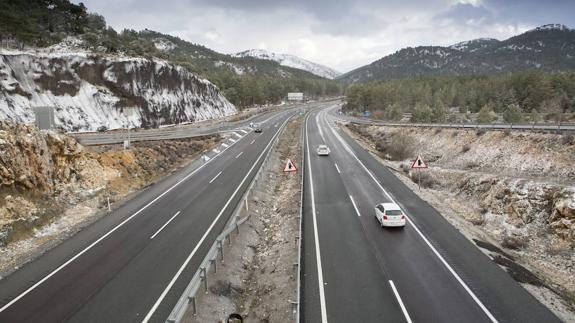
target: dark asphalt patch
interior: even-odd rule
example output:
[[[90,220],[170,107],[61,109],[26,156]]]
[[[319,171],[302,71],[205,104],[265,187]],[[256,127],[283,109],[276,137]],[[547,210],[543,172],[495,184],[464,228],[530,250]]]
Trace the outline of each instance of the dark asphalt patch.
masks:
[[[503,257],[499,255],[495,255],[492,260],[499,265],[505,268],[507,272],[511,275],[513,279],[520,283],[525,283],[540,287],[548,287],[541,280],[526,268],[507,258]]]
[[[505,252],[498,247],[488,242],[476,239],[472,239],[478,247],[482,248],[489,251],[494,252],[503,256],[509,259],[514,260],[514,257]]]

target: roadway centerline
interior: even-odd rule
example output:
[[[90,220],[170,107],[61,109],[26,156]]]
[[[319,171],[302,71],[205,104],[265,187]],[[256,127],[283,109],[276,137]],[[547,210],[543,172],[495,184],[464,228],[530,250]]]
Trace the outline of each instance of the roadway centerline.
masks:
[[[160,233],[175,217],[179,215],[181,211],[179,211],[173,215],[165,224],[150,237],[150,239],[152,239]]]
[[[324,286],[323,273],[321,261],[321,255],[320,250],[318,228],[316,214],[315,197],[313,185],[313,179],[309,148],[308,123],[309,117],[308,117],[305,124],[306,130],[306,139],[307,159],[309,174],[312,211],[313,226],[315,246],[316,260],[318,275],[318,284],[320,300],[320,309],[321,313],[322,323],[327,323],[327,314],[325,297]]]
[[[361,215],[353,198],[350,194],[349,196],[351,201],[356,212],[359,217],[361,217]]]
[[[240,157],[243,153],[243,151],[241,152],[235,157],[236,159]]]
[[[399,304],[407,322],[410,323],[412,323],[412,321],[400,296],[392,280],[389,280],[389,284],[390,284],[394,294]]]
[[[334,163],[336,169],[339,174],[341,174],[341,172],[337,164],[338,163]]]
[[[222,172],[221,170],[218,174],[209,181],[210,184],[218,178],[222,173]]]
[[[399,203],[395,201],[387,191],[383,187],[368,168],[365,165],[356,155],[351,148],[337,132],[331,127],[329,127],[332,132],[345,148],[368,174],[376,184],[388,198],[392,202],[401,205],[407,216],[407,220],[430,249],[438,258],[457,281],[471,297],[489,319],[492,323],[497,323],[498,321],[481,301],[457,273],[448,263],[444,258],[423,234],[411,219],[411,216],[407,213],[405,208]]]

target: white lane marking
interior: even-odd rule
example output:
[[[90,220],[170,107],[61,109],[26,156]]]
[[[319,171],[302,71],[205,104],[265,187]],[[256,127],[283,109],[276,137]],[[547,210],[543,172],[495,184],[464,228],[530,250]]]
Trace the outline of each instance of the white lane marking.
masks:
[[[309,117],[306,120],[306,139],[307,159],[308,167],[305,168],[309,170],[310,189],[312,209],[312,214],[314,233],[315,248],[316,258],[318,277],[318,284],[320,297],[320,301],[321,319],[322,323],[327,323],[327,316],[325,296],[324,288],[323,273],[321,261],[321,257],[319,241],[318,228],[316,216],[315,196],[314,192],[313,183],[312,167],[311,167],[309,147],[308,128],[308,123]]]
[[[233,143],[234,143],[238,140],[232,139],[234,138],[229,138],[229,140]]]
[[[147,323],[150,319],[169,291],[173,286],[196,253],[204,241],[229,205],[263,156],[278,135],[289,119],[288,117],[266,146],[248,172],[219,213],[208,228],[195,247],[178,270],[152,307],[143,320],[142,323]]]
[[[243,151],[241,152],[235,157],[236,159],[240,157],[243,153]]]
[[[215,160],[215,157],[206,161],[206,162],[176,183],[130,216],[85,248],[61,265],[55,269],[43,278],[20,294],[2,307],[0,310],[0,314],[26,295],[42,284],[53,276],[85,253],[125,224],[135,217],[151,205],[192,176],[214,160]],[[228,149],[227,147],[224,151]]]
[[[396,298],[399,303],[405,318],[408,323],[412,323],[412,321],[410,317],[398,292],[392,280],[389,280],[389,284],[390,284]]]
[[[245,130],[241,129],[239,130],[245,134],[249,133]]]
[[[254,143],[255,141],[255,139],[251,141],[250,144],[250,145]]]
[[[221,145],[226,148],[230,146],[229,145],[225,143],[222,143]]]
[[[222,171],[221,170],[218,174],[209,181],[210,184],[221,175]]]
[[[320,135],[324,143],[326,142],[322,129],[320,126],[319,119],[320,114],[318,113],[316,116],[316,122],[319,132]]]
[[[221,152],[217,149],[213,149],[213,152],[217,154],[218,154]]]
[[[237,136],[239,138],[243,137],[242,136],[236,132],[233,132],[233,135]]]
[[[339,174],[341,174],[341,172],[337,164],[338,163],[334,163],[336,169]]]
[[[359,217],[361,217],[361,215],[353,198],[350,194],[349,196],[351,201],[356,212]]]
[[[150,239],[152,239],[162,231],[174,218],[180,214],[180,211],[179,211],[173,215],[165,224],[150,237]]]
[[[486,315],[493,323],[499,322],[479,299],[475,294],[441,255],[422,233],[412,220],[410,219],[411,217],[408,213],[407,219],[411,225],[419,235],[432,251],[440,260],[448,270],[472,298],[475,302],[482,310]],[[342,137],[330,127],[330,128],[339,141],[342,143],[344,147],[356,160],[369,175],[382,191],[386,195],[390,201],[397,204],[391,196],[383,187],[371,172],[355,154],[348,145],[344,141]]]

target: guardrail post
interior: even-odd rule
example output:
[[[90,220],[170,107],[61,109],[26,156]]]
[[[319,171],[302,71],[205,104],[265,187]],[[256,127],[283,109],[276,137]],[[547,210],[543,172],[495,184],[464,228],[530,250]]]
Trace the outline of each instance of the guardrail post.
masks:
[[[208,291],[208,283],[207,272],[205,267],[202,267],[201,270],[201,277],[204,283],[205,292],[207,295]]]
[[[192,309],[194,317],[196,315],[197,315],[196,299],[195,297],[191,297],[190,300],[192,304]]]
[[[216,258],[212,259],[211,258],[210,263],[213,265],[214,269],[214,273],[217,273],[217,263]]]
[[[239,225],[237,220],[236,218],[235,224],[236,230],[236,232],[239,236],[240,231],[239,230]]]
[[[222,240],[217,240],[218,249],[220,254],[220,258],[223,264],[224,260],[224,253]]]

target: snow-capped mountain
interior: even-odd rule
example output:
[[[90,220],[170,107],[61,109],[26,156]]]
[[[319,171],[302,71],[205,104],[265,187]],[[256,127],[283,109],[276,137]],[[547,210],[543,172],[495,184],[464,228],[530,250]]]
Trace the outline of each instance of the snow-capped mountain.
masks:
[[[488,38],[477,39],[458,43],[447,47],[437,46],[428,46],[410,47],[402,49],[377,61],[347,73],[337,78],[350,83],[375,80],[400,78],[413,75],[432,74],[455,74],[453,75],[500,73],[527,70],[539,70],[553,72],[575,70],[575,30],[560,24],[551,24],[538,27],[521,34],[502,41]]]
[[[24,51],[0,50],[0,119],[10,119],[18,122],[31,123],[35,119],[33,108],[47,106],[54,107],[56,126],[68,131],[93,131],[102,126],[112,129],[129,126],[134,127],[153,127],[159,124],[189,122],[216,118],[236,113],[236,109],[220,92],[213,84],[206,80],[199,78],[184,68],[156,59],[148,59],[114,55],[95,55],[88,52],[70,51],[56,46],[46,50]]]
[[[290,54],[279,54],[260,49],[251,49],[238,53],[232,55],[236,57],[252,57],[262,59],[266,59],[278,62],[281,65],[304,70],[316,75],[330,79],[333,79],[340,75],[341,73],[323,65],[312,62]]]

